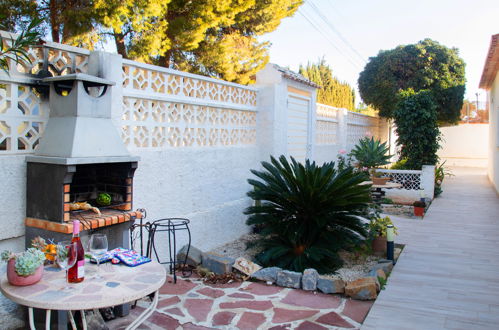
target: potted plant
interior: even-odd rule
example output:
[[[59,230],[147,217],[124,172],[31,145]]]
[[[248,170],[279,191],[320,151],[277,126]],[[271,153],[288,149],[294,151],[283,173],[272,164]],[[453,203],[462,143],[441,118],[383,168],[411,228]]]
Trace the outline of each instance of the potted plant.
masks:
[[[43,272],[45,258],[45,254],[41,251],[35,248],[28,248],[26,251],[16,254],[9,251],[3,251],[1,255],[1,259],[7,262],[7,276],[8,280],[11,285],[22,286],[31,285],[36,283],[41,279]]]
[[[413,203],[414,211],[414,215],[417,216],[423,217],[424,216],[425,206],[426,208],[426,203],[423,201],[416,201]]]
[[[378,255],[382,255],[386,253],[387,245],[387,225],[393,225],[394,227],[394,232],[396,236],[398,234],[397,229],[393,224],[393,223],[390,217],[387,216],[383,218],[377,217],[371,220],[369,224],[369,236],[371,240],[371,246],[374,253]]]
[[[383,177],[383,173],[373,171],[371,179],[373,183],[373,185],[384,185],[391,179],[388,175],[388,177]]]
[[[372,177],[374,173],[374,168],[385,165],[389,164],[390,162],[391,155],[389,155],[389,147],[386,142],[381,144],[381,141],[372,137],[365,137],[360,139],[357,144],[353,149],[350,154],[350,155],[356,159],[358,168],[362,169],[364,168],[368,170]]]

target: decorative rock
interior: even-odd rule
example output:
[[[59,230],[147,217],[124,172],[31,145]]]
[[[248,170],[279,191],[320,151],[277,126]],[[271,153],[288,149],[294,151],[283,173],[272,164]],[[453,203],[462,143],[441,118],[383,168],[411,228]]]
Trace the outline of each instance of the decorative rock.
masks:
[[[319,276],[318,272],[314,269],[310,268],[312,269],[305,269],[303,273],[302,280],[302,289],[308,291],[315,291],[317,288],[317,281],[319,277]]]
[[[372,268],[376,270],[378,269],[382,269],[383,270],[385,274],[389,274],[392,271],[393,267],[393,262],[390,260],[382,259]]]
[[[277,279],[277,273],[282,270],[281,268],[277,267],[267,267],[269,268],[264,268],[257,271],[251,275],[251,277],[262,281],[270,282],[274,283]]]
[[[387,277],[383,269],[372,269],[368,274],[368,276],[376,278],[380,277],[380,279],[381,277],[384,281]]]
[[[300,285],[302,274],[297,272],[296,272],[284,270],[277,272],[277,277],[276,284],[279,286],[292,288],[296,288],[296,289],[300,288]]]
[[[231,272],[235,259],[223,256],[210,252],[207,253],[203,254],[202,262],[203,266],[207,268],[211,271],[217,274],[222,274]]]
[[[246,275],[250,275],[261,269],[262,269],[262,267],[242,257],[240,257],[236,259],[234,264],[233,267],[241,272]]]
[[[195,267],[196,266],[202,263],[202,255],[203,255],[202,251],[191,245],[189,251],[187,258],[187,264]],[[179,251],[176,256],[177,260],[183,263],[186,257],[188,245],[184,245]]]
[[[345,284],[343,280],[339,279],[333,279],[321,276],[319,276],[317,283],[317,287],[321,292],[329,294],[330,293],[344,293],[345,289]]]
[[[355,299],[362,300],[372,300],[376,299],[377,295],[377,283],[373,277],[369,277],[363,278],[347,283],[345,290],[345,294]]]

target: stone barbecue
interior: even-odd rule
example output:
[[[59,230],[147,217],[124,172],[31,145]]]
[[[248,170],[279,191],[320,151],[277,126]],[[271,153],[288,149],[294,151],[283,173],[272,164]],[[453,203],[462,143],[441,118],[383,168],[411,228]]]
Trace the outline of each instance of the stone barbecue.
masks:
[[[100,231],[108,235],[110,248],[128,246],[128,229],[135,219],[143,217],[141,212],[132,210],[133,204],[133,178],[139,159],[129,154],[111,118],[111,99],[113,82],[98,77],[85,74],[71,74],[63,76],[47,78],[42,81],[50,85],[50,117],[44,133],[34,155],[27,157],[26,242],[28,246],[32,238],[39,235],[46,238],[60,239],[69,238],[72,232],[72,220],[80,220],[83,230]],[[99,193],[108,193],[111,197],[111,204],[104,207],[97,206],[96,199]],[[74,210],[74,203],[85,202],[98,209]]]

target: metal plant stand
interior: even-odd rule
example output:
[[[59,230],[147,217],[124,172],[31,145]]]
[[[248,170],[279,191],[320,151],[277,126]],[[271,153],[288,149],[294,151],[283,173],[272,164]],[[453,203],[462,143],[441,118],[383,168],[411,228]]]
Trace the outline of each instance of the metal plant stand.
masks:
[[[156,258],[160,264],[169,264],[170,274],[173,274],[174,282],[175,284],[177,279],[175,269],[178,262],[176,254],[177,247],[176,238],[176,231],[187,231],[188,239],[187,252],[182,264],[182,276],[189,276],[192,274],[192,270],[186,271],[187,260],[191,244],[191,236],[189,226],[190,220],[183,218],[167,218],[154,221],[150,224],[149,233],[149,238],[147,251],[150,258],[153,250]],[[161,261],[158,254],[156,246],[156,234],[162,232],[166,232],[168,236],[169,257],[169,261]]]

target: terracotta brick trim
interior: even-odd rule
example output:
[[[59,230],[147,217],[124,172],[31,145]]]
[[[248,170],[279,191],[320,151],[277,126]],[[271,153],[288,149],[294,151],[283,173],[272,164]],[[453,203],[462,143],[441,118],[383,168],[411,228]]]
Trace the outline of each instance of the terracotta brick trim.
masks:
[[[87,230],[89,225],[93,229],[112,225],[129,221],[135,217],[135,219],[139,219],[143,217],[143,214],[139,211],[134,211],[130,212],[125,212],[118,216],[111,216],[99,218],[95,218],[87,221],[87,223],[82,230]],[[73,229],[72,223],[61,223],[40,219],[27,217],[25,220],[25,226],[43,229],[50,231],[68,234],[72,233]]]

